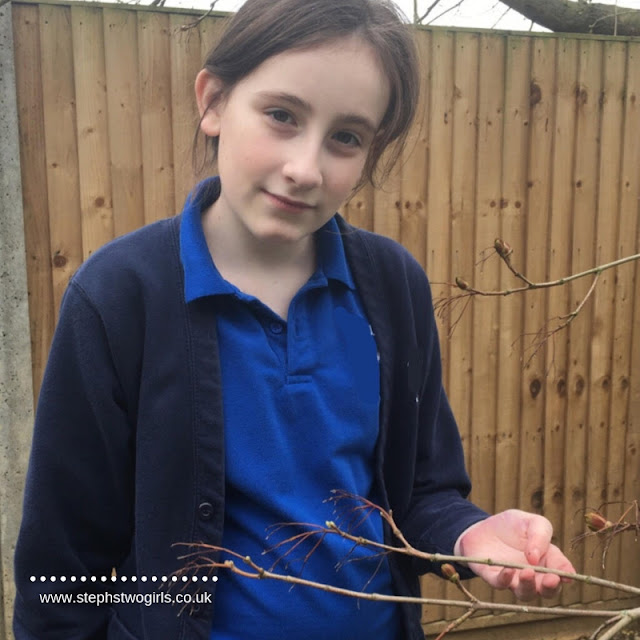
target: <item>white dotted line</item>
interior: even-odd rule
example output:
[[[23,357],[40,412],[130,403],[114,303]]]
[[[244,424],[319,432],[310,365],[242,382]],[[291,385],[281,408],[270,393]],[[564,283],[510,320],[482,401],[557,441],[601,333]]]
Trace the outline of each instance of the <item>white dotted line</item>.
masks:
[[[199,577],[194,575],[190,579],[187,575],[180,578],[171,575],[170,579],[165,576],[157,577],[159,576],[132,576],[128,578],[127,576],[82,576],[78,577],[74,576],[66,577],[68,576],[41,576],[39,577],[31,575],[29,580],[33,583],[38,581],[43,583],[48,581],[53,582],[65,582],[68,580],[71,582],[92,582],[94,583],[99,581],[103,583],[110,581],[114,583],[118,581],[123,582],[129,581],[134,582],[138,581],[145,582],[149,581],[154,582],[166,582],[170,581],[175,583],[179,580],[186,583],[190,580],[194,582],[200,581],[205,583],[209,580],[208,576]],[[210,579],[213,583],[218,581],[218,576],[212,576]]]

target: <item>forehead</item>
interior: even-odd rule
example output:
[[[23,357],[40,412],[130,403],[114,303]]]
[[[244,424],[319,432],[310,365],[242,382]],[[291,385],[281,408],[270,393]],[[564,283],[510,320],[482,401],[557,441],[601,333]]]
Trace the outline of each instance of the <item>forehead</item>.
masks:
[[[361,115],[376,124],[380,123],[388,105],[390,93],[389,81],[375,52],[369,44],[356,37],[335,40],[326,44],[310,48],[289,50],[267,59],[242,80],[235,88],[255,93],[265,92],[295,95],[319,111]]]

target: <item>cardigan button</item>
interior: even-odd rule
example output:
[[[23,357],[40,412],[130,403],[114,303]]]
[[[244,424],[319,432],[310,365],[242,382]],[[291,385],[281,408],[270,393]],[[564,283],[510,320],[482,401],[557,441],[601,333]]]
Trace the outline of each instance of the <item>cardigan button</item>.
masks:
[[[213,515],[213,507],[211,503],[207,502],[202,502],[198,508],[199,516],[201,520],[210,520]]]

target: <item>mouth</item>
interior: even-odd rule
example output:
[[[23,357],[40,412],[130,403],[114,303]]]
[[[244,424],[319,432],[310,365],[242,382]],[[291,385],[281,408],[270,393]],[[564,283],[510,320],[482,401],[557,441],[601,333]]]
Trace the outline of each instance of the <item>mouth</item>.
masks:
[[[262,191],[272,203],[278,208],[289,211],[297,211],[297,212],[314,208],[315,206],[302,201],[293,200],[282,196],[277,195],[265,190]]]

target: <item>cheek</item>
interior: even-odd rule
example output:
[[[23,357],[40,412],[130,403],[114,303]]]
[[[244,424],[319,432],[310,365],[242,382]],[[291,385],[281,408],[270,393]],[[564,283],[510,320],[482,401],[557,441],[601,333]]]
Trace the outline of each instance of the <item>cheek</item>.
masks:
[[[364,166],[363,162],[351,163],[347,166],[342,166],[339,170],[332,173],[331,183],[330,188],[335,194],[343,200],[347,198],[351,193],[353,189],[360,179]]]
[[[228,137],[221,136],[219,150],[219,166],[226,168],[228,172],[237,174],[241,172],[251,174],[256,173],[268,167],[273,161],[273,148],[264,141],[248,134]]]

